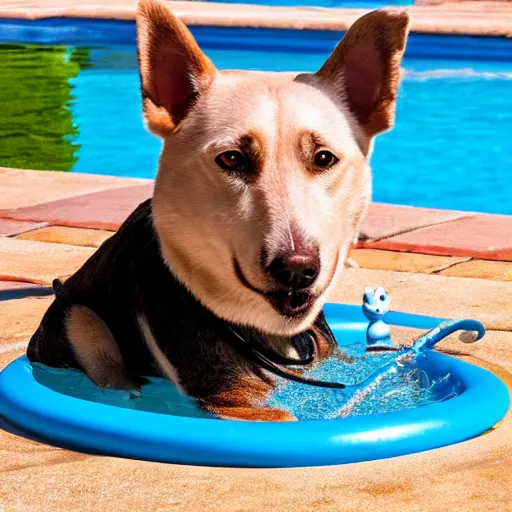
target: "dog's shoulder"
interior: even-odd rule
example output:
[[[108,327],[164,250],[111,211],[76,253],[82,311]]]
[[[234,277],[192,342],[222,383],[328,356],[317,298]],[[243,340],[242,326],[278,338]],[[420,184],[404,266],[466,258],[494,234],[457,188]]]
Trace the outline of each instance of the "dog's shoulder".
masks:
[[[160,290],[170,275],[161,258],[157,236],[153,226],[151,200],[147,200],[139,205],[126,220],[115,234],[104,242],[92,256],[71,276],[63,283],[56,281],[54,285],[56,296],[54,301],[44,316],[39,327],[30,340],[28,351],[29,359],[53,366],[62,366],[79,367],[67,340],[65,322],[68,311],[75,305],[84,306],[94,312],[103,320],[117,340],[121,340],[120,349],[129,360],[137,361],[141,356],[139,348],[144,346],[141,342],[140,335],[136,322],[136,317],[141,295],[148,294],[148,290],[157,283]]]
[[[139,205],[126,220],[115,234],[104,242],[92,256],[85,262],[83,266],[64,283],[64,290],[72,301],[82,303],[90,297],[98,301],[100,294],[115,295],[116,299],[123,300],[132,295],[129,290],[137,287],[143,274],[150,269],[154,272],[164,270],[164,265],[160,254],[157,235],[153,226],[151,206],[151,200],[147,200]],[[119,296],[119,289],[123,289],[127,292]]]

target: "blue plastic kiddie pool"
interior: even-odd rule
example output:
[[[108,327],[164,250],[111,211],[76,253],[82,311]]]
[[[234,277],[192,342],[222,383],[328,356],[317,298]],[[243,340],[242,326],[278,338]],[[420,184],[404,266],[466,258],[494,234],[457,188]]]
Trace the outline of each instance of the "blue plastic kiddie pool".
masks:
[[[431,350],[432,345],[423,340],[423,347],[412,359],[396,366],[398,373],[389,371],[397,354],[372,355],[373,359],[360,359],[365,364],[370,364],[373,374],[381,369],[381,378],[374,381],[385,387],[376,402],[365,410],[366,398],[371,399],[371,387],[355,384],[338,402],[342,410],[350,400],[355,405],[348,416],[331,419],[308,419],[308,409],[302,402],[295,411],[301,421],[280,423],[221,420],[202,413],[187,398],[162,410],[167,401],[173,401],[177,395],[171,384],[165,383],[166,391],[162,393],[160,379],[153,379],[145,406],[143,397],[131,397],[125,392],[99,390],[78,372],[34,366],[24,356],[14,361],[0,373],[0,418],[6,430],[58,446],[86,452],[155,461],[216,466],[259,467],[284,467],[340,464],[392,457],[435,448],[463,441],[484,433],[503,418],[509,408],[509,393],[504,383],[489,371]],[[352,349],[364,343],[369,323],[358,306],[328,304],[325,308],[326,317],[340,345]],[[417,390],[430,398],[413,405],[410,392],[402,398],[400,388],[385,389],[387,374],[402,374],[401,378],[426,379],[427,384],[419,384]],[[387,324],[430,329],[435,328],[443,319],[391,312],[384,317]],[[309,397],[311,387],[288,382],[272,399],[281,405],[289,390],[300,390],[292,396]],[[380,368],[378,357],[386,358]],[[462,328],[473,327],[470,320]]]

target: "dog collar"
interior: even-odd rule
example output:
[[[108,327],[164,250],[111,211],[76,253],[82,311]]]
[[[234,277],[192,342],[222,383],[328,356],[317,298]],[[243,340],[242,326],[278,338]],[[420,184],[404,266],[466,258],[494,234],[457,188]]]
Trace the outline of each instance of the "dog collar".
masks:
[[[305,358],[301,359],[289,358],[259,344],[252,343],[244,337],[232,326],[228,324],[226,326],[231,335],[227,337],[227,340],[233,348],[246,358],[251,359],[258,363],[261,367],[269,371],[275,375],[293,381],[312,386],[339,389],[344,389],[346,385],[341,383],[317,380],[299,375],[282,367],[283,366],[306,366],[314,361],[314,356],[315,336],[311,331],[307,331],[311,344],[311,350],[309,355]]]

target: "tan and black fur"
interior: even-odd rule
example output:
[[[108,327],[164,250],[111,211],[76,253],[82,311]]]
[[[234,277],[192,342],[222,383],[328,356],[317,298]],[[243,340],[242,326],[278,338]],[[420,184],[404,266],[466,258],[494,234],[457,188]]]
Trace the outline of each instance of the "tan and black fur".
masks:
[[[226,325],[234,326],[248,338],[288,356],[299,356],[305,349],[308,329],[315,333],[317,359],[330,354],[336,344],[320,310],[333,286],[340,278],[352,242],[364,217],[371,194],[371,176],[368,162],[373,136],[392,127],[399,77],[399,68],[407,34],[408,17],[404,12],[385,10],[369,13],[354,24],[321,69],[315,74],[269,73],[217,70],[197,45],[185,26],[156,0],[142,0],[137,13],[138,50],[144,111],[147,127],[164,140],[153,199],[138,207],[115,236],[103,244],[83,267],[58,288],[57,297],[29,344],[28,358],[54,366],[67,366],[83,370],[98,385],[119,388],[139,387],[142,375],[161,375],[173,381],[182,391],[198,399],[200,404],[223,417],[259,420],[292,420],[288,413],[263,407],[264,399],[275,384],[273,377],[226,342]]]

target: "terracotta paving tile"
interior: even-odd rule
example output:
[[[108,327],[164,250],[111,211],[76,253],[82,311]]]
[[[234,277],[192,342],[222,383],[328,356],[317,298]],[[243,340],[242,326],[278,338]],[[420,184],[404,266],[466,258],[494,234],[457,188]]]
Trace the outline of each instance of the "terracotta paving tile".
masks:
[[[28,341],[37,328],[44,314],[53,300],[53,297],[39,297],[35,298],[27,298],[15,300],[0,301],[0,316],[1,320],[0,333],[0,346],[23,341]]]
[[[393,310],[445,318],[474,318],[481,321],[487,329],[512,331],[512,282],[501,282],[482,279],[449,277],[435,274],[422,274],[379,270],[357,269],[346,269],[339,282],[332,292],[329,300],[337,302],[360,304],[364,286],[384,286],[389,293]]]
[[[34,229],[44,227],[47,223],[42,223],[26,221],[15,220],[6,218],[0,218],[0,236],[11,236],[26,232]]]
[[[361,232],[365,234],[369,240],[377,240],[422,227],[452,220],[464,217],[469,215],[465,212],[442,210],[376,203],[372,203],[361,229]]]
[[[57,276],[74,273],[88,258],[94,252],[94,248],[79,247],[60,244],[20,240],[13,238],[2,238],[0,240],[0,280],[22,281],[40,284],[50,284]]]
[[[512,261],[512,216],[488,215],[481,214],[459,219],[405,233],[372,243],[371,247],[393,250],[414,252],[428,254],[463,256],[468,256],[480,258]]]
[[[98,191],[144,183],[148,183],[150,180],[117,177],[53,171],[36,171],[16,169],[0,168],[0,180],[1,186],[0,209],[15,209],[64,198]]]
[[[491,256],[493,260],[501,261],[512,262],[512,248],[507,248],[509,249],[504,249],[493,252]]]
[[[440,272],[441,275],[456,277],[469,277],[502,281],[512,281],[512,262],[495,261],[485,260],[472,260],[458,264],[457,264]]]
[[[415,272],[428,273],[437,272],[456,263],[467,261],[470,258],[457,258],[449,256],[436,256],[410,253],[391,251],[372,249],[353,249],[350,255],[359,265],[361,268],[381,270],[389,270],[405,272]]]
[[[50,226],[44,228],[31,231],[20,235],[16,237],[18,239],[27,240],[83,246],[94,247],[99,247],[102,243],[113,235],[113,231],[57,226]]]
[[[113,189],[82,195],[25,208],[0,212],[0,216],[16,219],[36,221],[46,221],[54,225],[79,227],[110,230],[115,231],[135,208],[143,201],[152,196],[153,182],[143,184]]]

